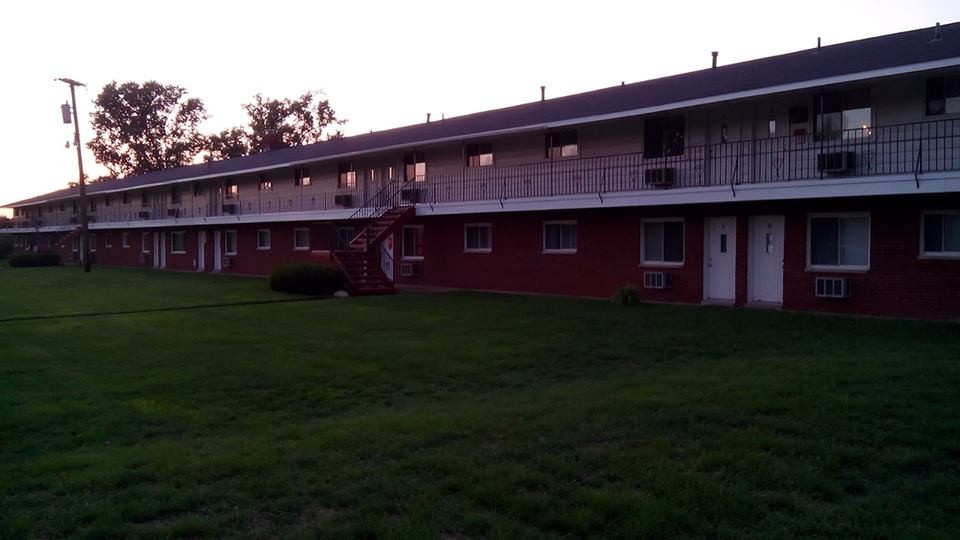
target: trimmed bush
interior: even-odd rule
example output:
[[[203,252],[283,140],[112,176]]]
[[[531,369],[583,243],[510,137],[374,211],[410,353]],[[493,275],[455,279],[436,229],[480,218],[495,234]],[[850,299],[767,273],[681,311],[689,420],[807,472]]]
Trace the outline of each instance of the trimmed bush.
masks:
[[[631,284],[626,284],[618,290],[614,296],[613,301],[615,303],[626,306],[635,306],[640,304],[641,300],[637,288]]]
[[[10,256],[9,261],[10,267],[33,267],[56,266],[61,265],[61,259],[59,255],[55,253],[43,252],[25,252]]]
[[[312,295],[331,295],[337,291],[346,288],[346,279],[343,273],[339,268],[329,265],[304,263],[287,265],[281,267],[274,271],[270,278],[270,288],[275,291],[297,294]]]

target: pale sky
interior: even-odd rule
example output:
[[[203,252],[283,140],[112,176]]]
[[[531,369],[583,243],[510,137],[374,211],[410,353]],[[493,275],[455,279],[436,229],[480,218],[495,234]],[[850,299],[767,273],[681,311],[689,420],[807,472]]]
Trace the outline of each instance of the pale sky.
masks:
[[[245,118],[241,105],[258,92],[270,97],[294,97],[309,89],[324,91],[345,124],[347,135],[423,122],[428,111],[436,119],[538,100],[540,84],[546,85],[548,98],[709,67],[711,50],[718,50],[721,65],[813,47],[819,35],[825,45],[960,20],[960,2],[933,0],[814,1],[795,3],[764,1],[689,2],[593,1],[388,1],[298,2],[281,0],[216,2],[168,0],[159,1],[6,2],[0,10],[0,111],[0,158],[5,172],[0,179],[0,205],[65,187],[77,178],[75,151],[64,146],[72,137],[72,126],[62,124],[59,106],[69,98],[69,88],[53,79],[68,76],[89,85],[77,94],[83,142],[91,140],[90,103],[105,83],[152,80],[182,86],[205,102],[210,118],[204,127],[210,132],[241,124]],[[93,178],[103,173],[87,150],[83,162]]]

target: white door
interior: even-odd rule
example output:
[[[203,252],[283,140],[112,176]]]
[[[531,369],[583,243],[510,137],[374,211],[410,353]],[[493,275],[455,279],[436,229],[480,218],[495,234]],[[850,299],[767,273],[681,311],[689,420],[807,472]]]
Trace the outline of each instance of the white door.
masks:
[[[198,231],[198,249],[197,270],[201,272],[205,271],[205,255],[206,235],[206,231]]]
[[[161,250],[160,236],[160,232],[154,232],[152,236],[153,236],[153,268],[161,268],[160,250]]]
[[[734,301],[736,293],[736,217],[716,217],[707,219],[705,225],[705,263],[704,300]]]
[[[221,231],[217,230],[219,231],[214,231],[213,250],[213,256],[214,272],[220,272],[222,269],[222,261],[221,238]]]
[[[161,269],[165,268],[166,264],[166,232],[158,233],[160,238],[159,243],[160,267]]]
[[[783,297],[783,264],[784,242],[784,216],[752,216],[750,225],[751,235],[749,239],[750,267],[748,276],[750,295],[749,301],[781,304]]]

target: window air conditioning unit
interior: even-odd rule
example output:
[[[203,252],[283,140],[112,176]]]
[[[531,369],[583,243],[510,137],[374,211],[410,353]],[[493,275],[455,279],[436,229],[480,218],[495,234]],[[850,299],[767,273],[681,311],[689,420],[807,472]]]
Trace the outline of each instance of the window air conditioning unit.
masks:
[[[829,153],[819,154],[817,160],[818,170],[826,173],[837,174],[848,173],[853,171],[855,167],[855,162],[856,154],[852,151],[842,151]]]
[[[150,218],[150,212],[148,211],[139,211],[138,214],[139,219],[145,220]]]
[[[352,194],[343,194],[341,195],[335,195],[334,199],[335,205],[345,207],[352,207]]]
[[[170,208],[168,209],[167,210],[167,216],[175,218],[178,217],[179,209],[175,208]]]
[[[422,198],[422,190],[418,188],[413,188],[409,189],[405,189],[401,191],[401,200],[405,202],[415,203],[419,203]]]
[[[644,288],[651,289],[669,289],[671,284],[671,277],[669,273],[663,272],[644,272],[643,278]]]
[[[417,264],[411,263],[401,263],[400,268],[400,273],[402,277],[416,277],[419,273],[419,268]]]
[[[831,277],[817,277],[815,281],[815,289],[816,297],[827,298],[849,298],[851,295],[851,282],[850,278]]]
[[[224,204],[222,207],[222,213],[225,214],[233,215],[237,214],[237,205],[235,204]]]
[[[222,268],[231,268],[233,264],[234,260],[233,257],[229,256],[223,256],[221,260],[221,264]]]
[[[644,172],[644,182],[647,187],[666,188],[672,187],[675,183],[676,177],[676,169],[672,167],[665,168],[647,169]]]

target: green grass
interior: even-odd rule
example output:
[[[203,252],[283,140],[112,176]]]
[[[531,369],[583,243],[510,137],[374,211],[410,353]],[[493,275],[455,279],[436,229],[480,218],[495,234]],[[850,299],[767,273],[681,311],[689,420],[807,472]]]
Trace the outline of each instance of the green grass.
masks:
[[[955,538],[960,536],[960,328],[956,324],[845,318],[788,313],[658,305],[626,307],[590,300],[457,293],[333,300],[0,323],[0,537],[470,538],[491,537],[876,537]],[[275,298],[265,281],[96,269],[90,277],[72,269],[1,269],[0,310],[5,315],[106,310],[135,303],[161,307]],[[74,287],[68,303],[57,291]]]

